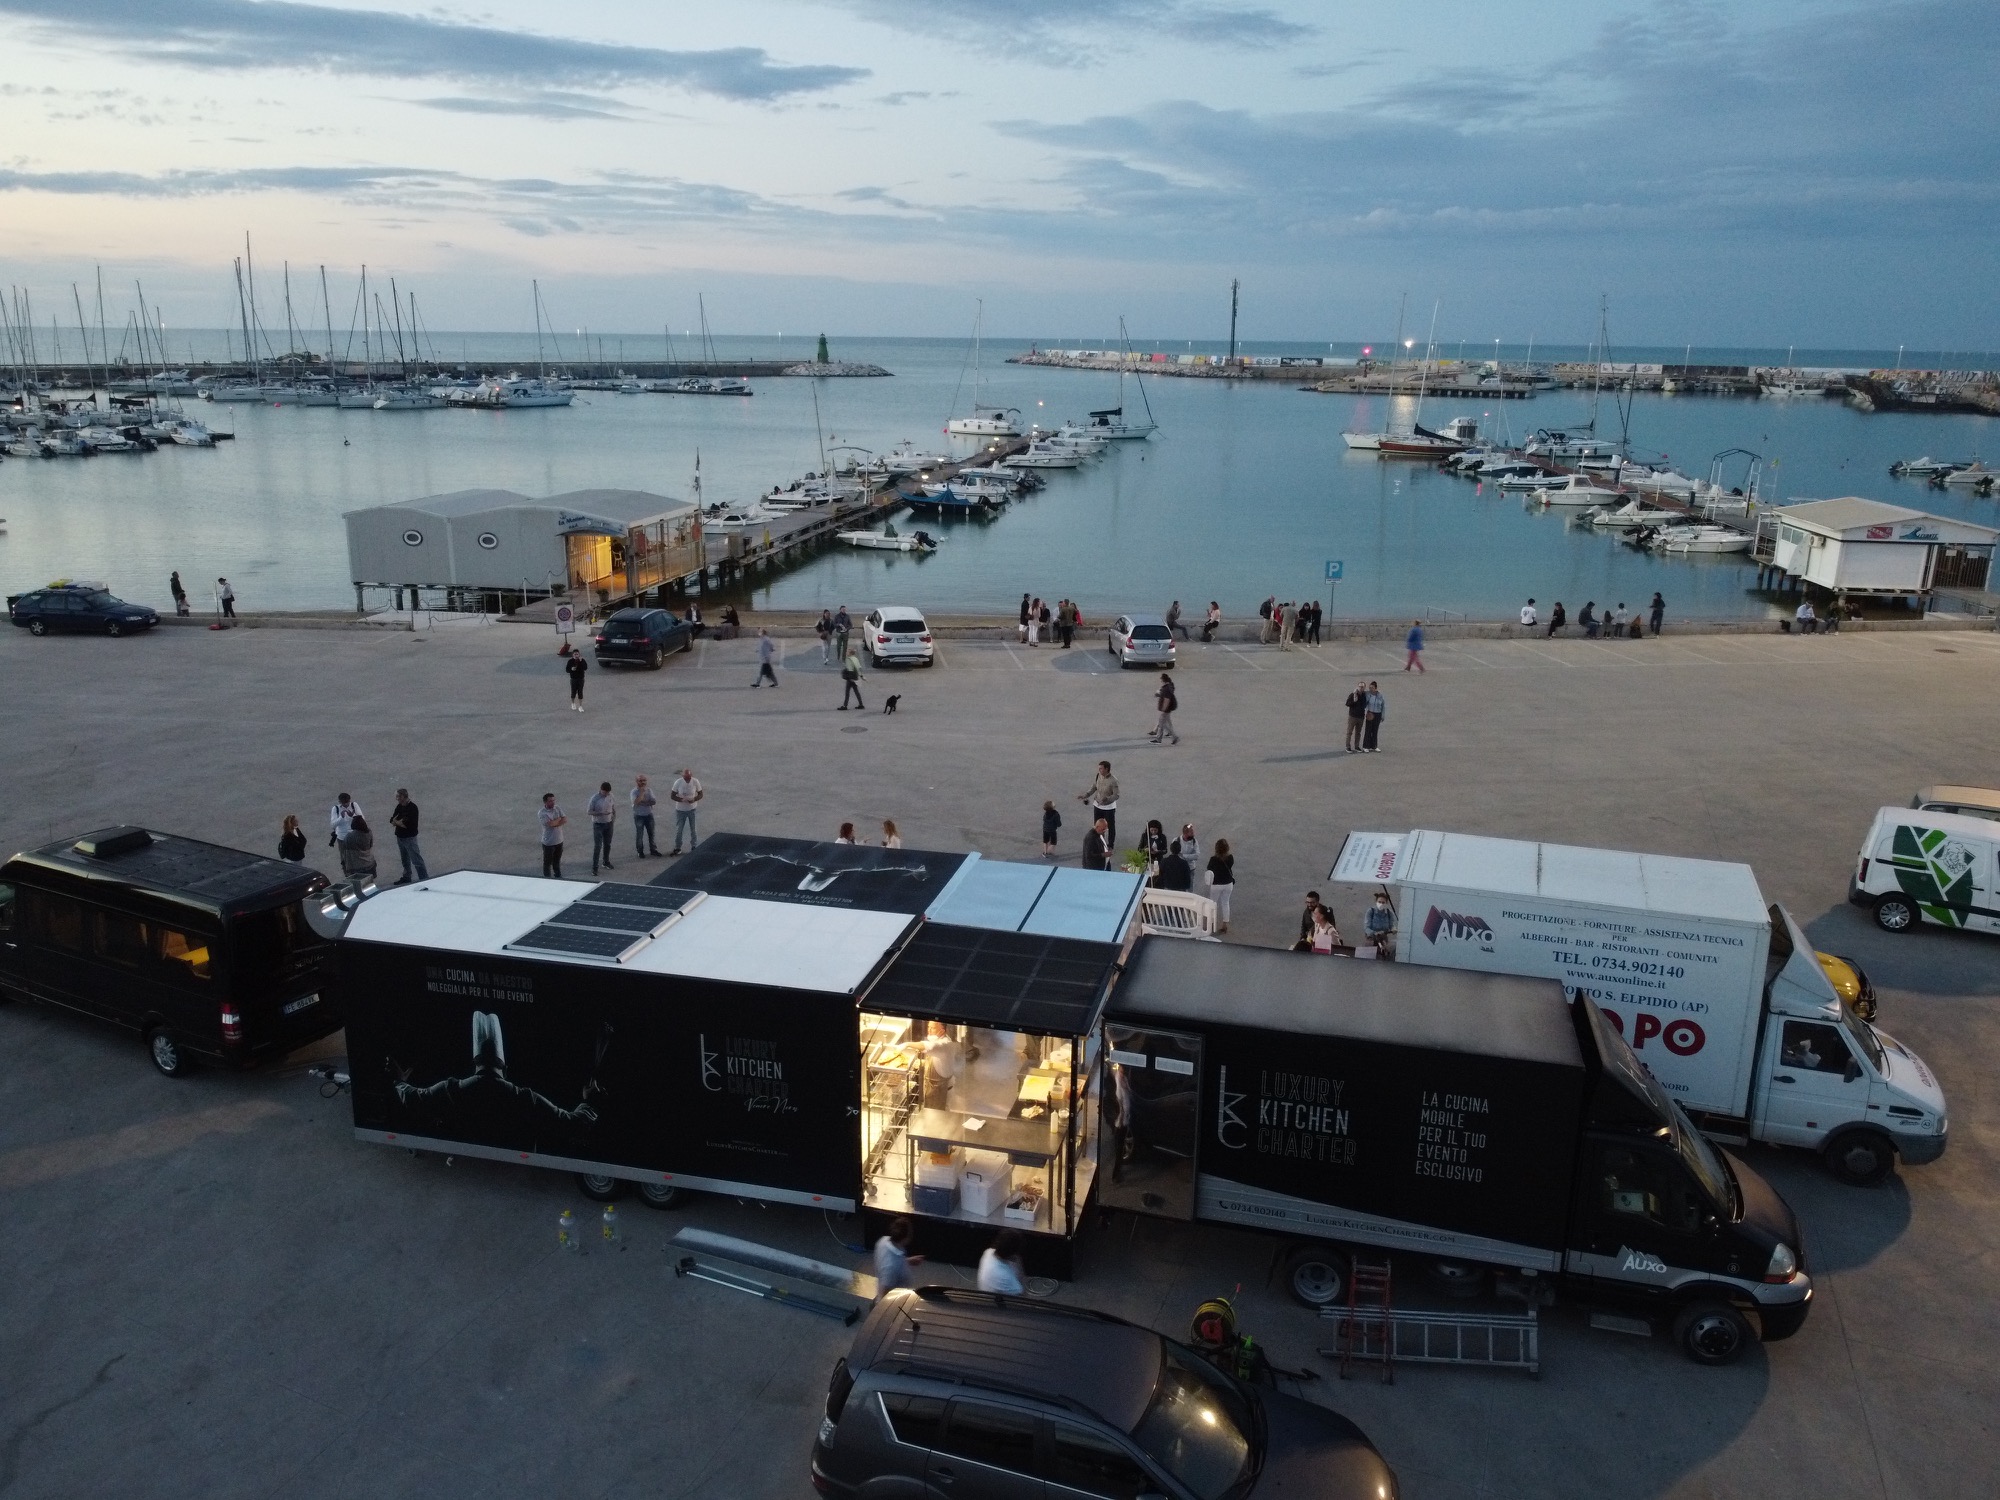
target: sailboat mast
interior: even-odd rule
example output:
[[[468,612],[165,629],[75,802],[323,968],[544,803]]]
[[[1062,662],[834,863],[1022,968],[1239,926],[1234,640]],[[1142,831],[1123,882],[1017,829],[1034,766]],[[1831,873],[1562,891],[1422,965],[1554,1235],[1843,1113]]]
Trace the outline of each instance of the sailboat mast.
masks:
[[[391,277],[393,317],[400,378],[407,383],[409,377],[408,363],[405,352],[400,314],[400,297],[394,278]]]
[[[1427,342],[1427,350],[1420,376],[1420,385],[1417,404],[1412,421],[1413,431],[1420,424],[1423,406],[1427,390],[1428,371],[1435,344],[1435,328],[1442,299],[1434,303],[1433,317]]]
[[[328,286],[325,267],[323,263],[319,267],[322,286],[323,307],[326,321],[327,347],[327,371],[330,379],[334,377],[335,355],[333,331],[331,321],[330,292]]]
[[[542,334],[542,312],[539,291],[538,280],[531,280],[531,286],[533,293],[538,376],[546,379],[546,370],[543,353]]]

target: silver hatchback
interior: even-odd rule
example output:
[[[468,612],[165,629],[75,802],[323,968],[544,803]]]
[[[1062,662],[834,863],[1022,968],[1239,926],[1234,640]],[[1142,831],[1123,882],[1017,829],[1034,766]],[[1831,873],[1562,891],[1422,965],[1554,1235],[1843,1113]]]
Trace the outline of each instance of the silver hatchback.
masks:
[[[1121,667],[1135,664],[1170,667],[1176,663],[1175,643],[1164,616],[1151,614],[1120,615],[1111,624],[1108,636],[1108,650],[1119,659]]]

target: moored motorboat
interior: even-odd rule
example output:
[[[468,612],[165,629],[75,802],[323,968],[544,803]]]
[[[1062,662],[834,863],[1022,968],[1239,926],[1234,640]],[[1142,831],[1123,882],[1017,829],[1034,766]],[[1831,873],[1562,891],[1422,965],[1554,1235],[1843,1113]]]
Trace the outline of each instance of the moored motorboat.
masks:
[[[851,546],[864,549],[925,552],[937,550],[938,541],[925,531],[917,530],[907,533],[899,533],[893,524],[887,524],[879,530],[853,530],[836,533],[836,540]]]

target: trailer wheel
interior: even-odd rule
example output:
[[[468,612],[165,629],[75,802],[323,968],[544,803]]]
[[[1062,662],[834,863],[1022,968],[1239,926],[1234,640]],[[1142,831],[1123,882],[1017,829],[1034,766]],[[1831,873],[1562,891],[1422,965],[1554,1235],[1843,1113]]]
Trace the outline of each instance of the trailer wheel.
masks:
[[[580,1173],[575,1175],[575,1181],[580,1192],[588,1199],[602,1203],[613,1202],[625,1196],[631,1187],[626,1180],[606,1175]]]
[[[1283,1273],[1285,1285],[1294,1299],[1304,1306],[1315,1308],[1330,1306],[1340,1301],[1346,1294],[1350,1261],[1346,1253],[1334,1246],[1310,1242],[1292,1251],[1285,1261]]]
[[[164,1027],[155,1027],[146,1032],[146,1042],[151,1060],[158,1071],[167,1077],[182,1077],[190,1070],[190,1064],[173,1036]]]
[[[1913,903],[1905,896],[1893,893],[1884,896],[1876,902],[1873,911],[1877,925],[1886,931],[1898,933],[1912,930],[1919,923],[1919,915]]]
[[[1686,1355],[1697,1363],[1710,1366],[1733,1364],[1756,1338],[1755,1332],[1741,1313],[1727,1303],[1716,1301],[1696,1301],[1682,1309],[1674,1323],[1674,1337]]]
[[[1446,1295],[1454,1299],[1469,1299],[1477,1297],[1486,1290],[1488,1275],[1486,1268],[1469,1262],[1439,1259],[1431,1261],[1427,1268],[1428,1280]]]
[[[680,1206],[685,1198],[685,1190],[675,1186],[661,1183],[639,1183],[638,1188],[639,1196],[648,1207],[664,1210]]]
[[[1862,1129],[1850,1131],[1835,1138],[1824,1148],[1823,1159],[1828,1171],[1838,1180],[1849,1185],[1866,1187],[1878,1185],[1893,1173],[1896,1158],[1893,1145],[1876,1131]]]

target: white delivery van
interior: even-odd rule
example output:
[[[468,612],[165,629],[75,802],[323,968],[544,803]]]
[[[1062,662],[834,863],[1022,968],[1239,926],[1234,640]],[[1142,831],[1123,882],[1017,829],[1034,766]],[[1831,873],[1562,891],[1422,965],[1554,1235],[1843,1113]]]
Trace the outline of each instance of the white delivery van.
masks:
[[[1850,901],[1871,908],[1878,926],[1893,932],[1908,931],[1923,921],[1976,931],[2000,932],[2000,824],[1983,815],[1886,807],[1879,809],[1859,853],[1850,885]]]
[[[1390,889],[1398,914],[1397,959],[1432,966],[1553,978],[1594,1000],[1672,1097],[1710,1134],[1731,1142],[1750,1138],[1815,1150],[1841,1180],[1868,1185],[1889,1175],[1898,1155],[1910,1165],[1934,1161],[1946,1148],[1947,1116],[1942,1091],[1923,1060],[1867,1023],[1836,993],[1807,938],[1783,908],[1766,903],[1749,866],[1738,864],[1419,830],[1401,834],[1352,833],[1339,852],[1330,879]]]

